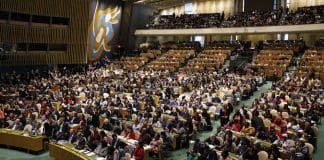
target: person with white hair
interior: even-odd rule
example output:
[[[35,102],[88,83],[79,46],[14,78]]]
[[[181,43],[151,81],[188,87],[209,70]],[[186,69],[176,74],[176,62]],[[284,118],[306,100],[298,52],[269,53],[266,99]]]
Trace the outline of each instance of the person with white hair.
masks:
[[[14,122],[14,123],[11,129],[14,130],[22,130],[23,128],[23,127],[22,123],[21,123],[19,118],[17,118]]]

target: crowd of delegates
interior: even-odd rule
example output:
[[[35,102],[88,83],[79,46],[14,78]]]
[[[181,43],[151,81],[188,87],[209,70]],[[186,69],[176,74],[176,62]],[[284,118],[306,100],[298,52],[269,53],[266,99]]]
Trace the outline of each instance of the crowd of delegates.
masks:
[[[283,17],[283,19],[280,24],[283,25],[287,25],[306,24],[323,23],[324,21],[324,6],[322,5],[320,6],[302,7],[298,8],[296,11],[292,12],[288,11]]]
[[[222,76],[216,72],[212,73],[186,73],[176,74],[165,71],[145,71],[141,70],[133,72],[121,69],[117,64],[109,63],[102,67],[91,67],[77,71],[72,71],[66,67],[62,72],[50,72],[44,75],[36,71],[24,74],[18,74],[14,72],[2,76],[0,90],[0,128],[7,128],[15,130],[22,130],[28,134],[43,134],[55,141],[64,141],[74,144],[76,149],[86,149],[109,159],[132,156],[137,160],[143,159],[144,150],[155,156],[165,150],[178,148],[188,144],[189,139],[197,136],[197,132],[206,129],[210,129],[210,115],[216,115],[216,108],[235,105],[244,96],[249,96],[256,90],[256,86],[264,81],[264,77],[249,75],[239,75],[227,73]],[[136,146],[130,145],[120,140],[120,136],[138,141]],[[179,96],[181,85],[184,91],[192,90],[193,94]]]
[[[283,10],[281,9],[277,10],[269,11],[258,11],[256,10],[238,13],[238,14],[228,17],[227,20],[222,23],[222,27],[234,27],[253,26],[260,26],[277,25],[281,17]]]
[[[316,151],[316,146],[318,135],[318,130],[317,125],[320,124],[320,119],[323,112],[324,98],[321,83],[318,79],[309,79],[298,77],[288,77],[288,76],[273,84],[270,90],[262,94],[260,98],[255,99],[251,107],[247,107],[243,106],[239,109],[235,109],[233,116],[228,113],[228,108],[223,107],[220,115],[221,125],[217,132],[204,141],[196,140],[193,145],[189,153],[191,158],[206,159],[217,159],[218,158],[223,159],[232,158],[238,156],[244,159],[271,159],[275,160],[279,158],[284,159],[312,159],[313,152]]]
[[[154,21],[146,27],[148,28],[161,29],[168,29],[187,28],[204,28],[219,27],[222,20],[221,19],[221,15],[218,13],[214,13],[212,14],[195,14],[171,15],[165,15],[159,16],[157,21],[156,22]]]
[[[190,28],[204,28],[219,27],[223,28],[228,27],[234,27],[257,26],[287,25],[305,24],[324,23],[324,6],[319,6],[301,7],[294,11],[289,11],[289,9],[284,10],[281,8],[276,10],[268,11],[261,11],[255,10],[237,13],[237,14],[227,17],[227,19],[224,19],[224,14],[215,13],[213,14],[186,14],[178,16],[172,15],[164,15],[157,18],[157,19],[146,26],[147,28],[162,29]]]

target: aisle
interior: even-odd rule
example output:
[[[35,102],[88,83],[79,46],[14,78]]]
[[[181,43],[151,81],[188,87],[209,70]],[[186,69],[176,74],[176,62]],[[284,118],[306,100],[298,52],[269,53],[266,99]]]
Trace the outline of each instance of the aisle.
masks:
[[[39,155],[33,155],[28,153],[15,150],[0,148],[0,160],[37,160],[51,160],[53,159],[49,156],[49,152],[46,152]]]
[[[258,86],[258,90],[255,92],[253,94],[249,99],[241,101],[234,109],[240,107],[244,104],[245,106],[250,107],[255,99],[260,97],[262,93],[270,89],[272,84],[272,82],[268,81],[266,81],[266,83],[259,87]],[[209,132],[204,132],[199,135],[200,140],[204,140],[210,136],[211,134],[216,132],[217,127],[221,126],[219,121],[212,121],[213,129],[213,131]],[[234,113],[235,112],[231,113],[234,114]]]

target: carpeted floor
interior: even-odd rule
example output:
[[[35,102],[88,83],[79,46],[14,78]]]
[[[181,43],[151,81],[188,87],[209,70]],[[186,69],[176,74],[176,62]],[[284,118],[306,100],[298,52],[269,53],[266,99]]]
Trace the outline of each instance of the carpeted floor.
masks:
[[[0,148],[0,160],[52,160],[52,158],[50,157],[48,152],[42,153],[44,154],[36,155],[32,155],[28,153],[19,151],[13,150],[8,149]]]

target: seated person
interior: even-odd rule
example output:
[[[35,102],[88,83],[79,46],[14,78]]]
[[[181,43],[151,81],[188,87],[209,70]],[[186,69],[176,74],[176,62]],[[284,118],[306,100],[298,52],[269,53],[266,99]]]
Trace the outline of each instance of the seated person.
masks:
[[[115,133],[111,136],[113,137],[109,140],[108,145],[107,159],[109,159],[113,157],[115,152],[117,151],[117,153],[120,147],[121,147],[121,143],[118,138],[116,134]]]
[[[62,120],[64,119],[60,119],[58,125],[56,127],[56,140],[68,140],[69,136],[69,132],[70,128],[68,124],[67,123]]]
[[[215,134],[212,134],[206,141],[209,145],[218,146],[220,145],[220,141],[217,139]]]
[[[133,158],[136,160],[144,160],[144,150],[143,143],[139,142],[133,152],[132,157]]]
[[[122,130],[122,128],[120,124],[120,121],[119,120],[115,120],[114,127],[113,125],[112,130],[114,133],[121,134]]]
[[[151,152],[150,153],[154,154],[158,154],[160,152],[160,148],[163,143],[163,140],[161,138],[159,133],[156,133],[150,144],[152,148]]]
[[[133,126],[129,126],[126,128],[127,129],[123,131],[121,135],[125,137],[126,138],[127,138],[131,139],[136,140],[136,135],[132,127]]]
[[[299,151],[298,153],[303,155],[304,159],[305,160],[307,160],[311,159],[310,155],[309,151],[310,152],[308,147],[309,146],[305,145],[305,140],[304,138],[300,138],[298,145]]]
[[[78,136],[79,132],[78,134],[77,131],[73,129],[70,129],[70,135],[68,141],[69,143],[74,144],[77,140]]]
[[[11,129],[14,130],[23,130],[23,126],[21,122],[20,123],[20,119],[17,118],[14,122],[14,123]]]
[[[111,131],[112,129],[112,125],[107,118],[103,120],[105,121],[104,122],[102,127],[104,130]]]
[[[146,128],[143,128],[139,138],[138,141],[143,143],[145,146],[145,144],[148,145],[151,141],[151,137],[149,133],[148,133]]]
[[[75,148],[79,150],[81,150],[85,148],[86,146],[87,140],[86,139],[80,131],[77,136],[77,139],[75,143],[76,143],[76,144]]]
[[[134,130],[140,131],[142,127],[142,125],[138,119],[135,119],[134,123],[132,127],[133,127],[133,131]]]
[[[73,116],[70,121],[71,124],[77,124],[81,121],[80,120],[78,116],[78,113],[75,112],[73,115]]]

